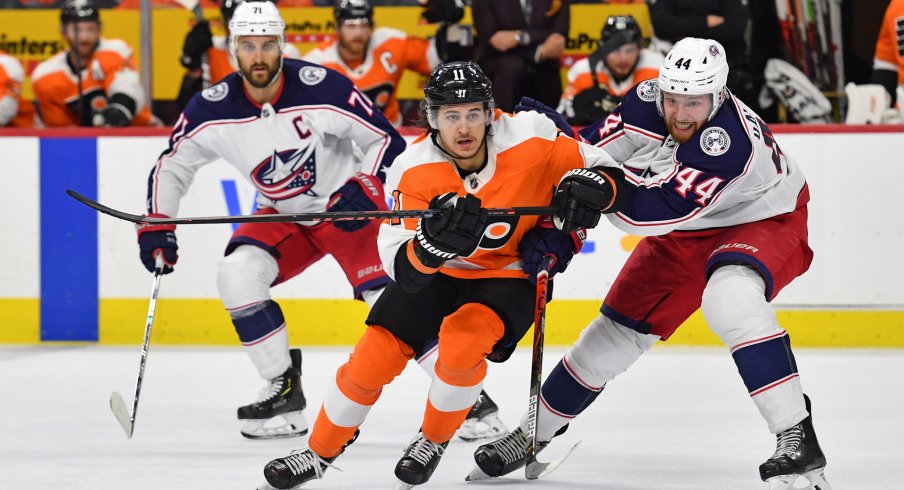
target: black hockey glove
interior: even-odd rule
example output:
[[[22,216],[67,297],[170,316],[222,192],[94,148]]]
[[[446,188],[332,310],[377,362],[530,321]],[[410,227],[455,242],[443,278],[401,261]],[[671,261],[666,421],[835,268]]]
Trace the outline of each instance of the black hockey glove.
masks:
[[[414,249],[416,256],[426,266],[435,268],[439,267],[446,261],[459,256],[468,256],[475,251],[484,234],[487,224],[487,210],[481,207],[481,199],[469,194],[461,198],[452,191],[433,198],[429,205],[429,209],[440,209],[444,211],[439,215],[420,219],[417,228]]]
[[[178,258],[177,252],[178,248],[175,233],[175,225],[136,225],[140,250],[140,258],[147,271],[154,273],[156,266],[155,256],[159,253],[163,254],[164,267],[162,273],[167,274],[173,271]],[[150,214],[151,217],[168,217],[161,214]]]
[[[547,256],[551,256],[554,260],[549,270],[549,278],[560,272],[564,272],[574,255],[580,252],[586,237],[586,231],[583,227],[569,233],[555,229],[550,219],[546,218],[538,222],[536,226],[528,231],[519,243],[519,253],[522,263],[522,270],[527,274],[530,281],[536,284],[536,273],[542,259]]]
[[[375,211],[379,209],[385,209],[385,200],[382,182],[374,176],[358,173],[330,196],[327,211],[333,212],[340,211]],[[347,221],[333,221],[334,225],[341,230],[348,232],[353,232],[363,228],[370,224],[371,220],[349,220]]]
[[[118,127],[122,127],[129,126],[132,121],[132,115],[124,105],[116,103],[109,103],[100,111],[101,121],[95,120],[95,126]],[[101,124],[97,124],[97,122],[101,122]]]
[[[212,37],[209,22],[205,21],[198,21],[188,33],[185,38],[180,59],[181,64],[188,69],[197,69],[201,67],[201,62],[203,54],[213,46]]]
[[[597,167],[595,168],[581,168],[568,171],[562,178],[553,196],[552,205],[557,209],[552,221],[557,228],[568,233],[582,228],[592,228],[597,225],[602,213],[618,211],[619,187],[623,179],[623,173],[620,169],[608,167]]]
[[[553,122],[559,130],[560,130],[567,136],[581,140],[580,136],[574,130],[566,120],[565,117],[554,109],[540,102],[525,96],[520,99],[519,103],[515,106],[514,111],[516,113],[524,111],[535,111],[545,116]]]
[[[430,23],[457,23],[464,17],[464,9],[462,0],[421,0],[420,2],[424,7],[421,17]]]

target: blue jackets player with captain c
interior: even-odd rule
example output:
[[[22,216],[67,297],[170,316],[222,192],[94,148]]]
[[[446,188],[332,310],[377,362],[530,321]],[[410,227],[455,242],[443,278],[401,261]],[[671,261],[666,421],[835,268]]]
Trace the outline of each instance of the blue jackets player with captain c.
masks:
[[[581,131],[581,136],[623,164],[625,179],[614,184],[577,171],[562,178],[553,201],[560,209],[554,221],[561,230],[595,226],[608,202],[616,203],[605,216],[623,232],[645,236],[634,250],[606,296],[598,316],[583,331],[543,384],[538,414],[538,447],[543,447],[602,392],[607,382],[626,369],[658,341],[666,339],[699,307],[708,325],[727,345],[750,396],[777,441],[776,451],[759,468],[761,477],[774,490],[790,489],[799,476],[806,476],[812,488],[829,489],[823,473],[826,461],[814,433],[809,399],[804,395],[787,332],[779,326],[770,301],[789,283],[808,269],[813,255],[807,240],[808,185],[799,167],[780,149],[768,127],[754,112],[725,88],[728,72],[723,46],[713,40],[686,38],[675,44],[662,64],[659,78],[638,83],[608,117]],[[482,446],[474,453],[478,468],[471,477],[500,476],[524,465],[527,419],[519,428],[500,440]],[[548,108],[535,106],[569,132],[562,119]]]

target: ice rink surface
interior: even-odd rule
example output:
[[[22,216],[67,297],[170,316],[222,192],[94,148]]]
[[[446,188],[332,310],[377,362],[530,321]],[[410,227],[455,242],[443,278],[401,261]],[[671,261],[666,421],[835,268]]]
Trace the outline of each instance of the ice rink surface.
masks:
[[[306,444],[303,438],[268,441],[248,441],[238,434],[235,408],[255,399],[262,383],[241,349],[151,347],[134,436],[129,441],[107,406],[110,394],[115,389],[131,404],[140,353],[138,348],[86,346],[0,347],[0,489],[80,489],[103,490],[252,489],[261,481],[265,462]],[[478,443],[452,442],[431,481],[422,488],[489,490],[544,489],[764,489],[756,468],[774,450],[774,440],[750,400],[726,350],[667,347],[654,349],[608,386],[599,399],[542,453],[540,460],[551,460],[580,438],[581,446],[556,472],[539,481],[527,482],[520,471],[501,479],[480,483],[464,483]],[[814,402],[814,424],[829,462],[826,473],[835,490],[904,489],[904,350],[795,350],[804,388]],[[393,469],[402,451],[419,427],[429,381],[413,363],[384,393],[362,428],[361,438],[335,463],[344,471],[331,470],[304,488],[391,489],[395,484]],[[485,387],[500,405],[503,420],[513,428],[525,407],[529,382],[530,351],[520,349],[506,364],[491,365]],[[347,356],[348,348],[310,349],[304,351],[302,382],[308,399],[307,419],[313,424],[327,381]],[[548,373],[565,350],[547,348],[545,367]]]

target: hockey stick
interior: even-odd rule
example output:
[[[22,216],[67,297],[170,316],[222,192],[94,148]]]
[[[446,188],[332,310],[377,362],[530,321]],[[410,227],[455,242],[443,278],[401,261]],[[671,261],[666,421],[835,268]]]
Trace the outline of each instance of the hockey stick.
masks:
[[[174,225],[197,224],[248,223],[277,222],[294,222],[301,221],[324,222],[382,219],[397,219],[430,217],[442,214],[440,210],[430,209],[370,211],[326,212],[246,215],[238,216],[198,217],[178,218],[160,218],[131,214],[108,207],[97,202],[72,190],[67,190],[67,194],[82,203],[102,213],[123,220],[138,224],[170,224]],[[557,208],[550,206],[535,206],[531,207],[494,208],[487,209],[488,217],[536,215],[553,215]]]
[[[528,444],[526,449],[525,468],[525,477],[530,480],[536,479],[545,476],[553,471],[567,458],[580,442],[576,443],[563,457],[548,463],[538,461],[536,457],[537,447],[537,432],[538,412],[542,375],[542,367],[545,327],[545,315],[547,299],[549,270],[554,259],[548,256],[543,259],[537,273],[536,280],[537,284],[534,319],[534,332],[531,371],[529,404],[528,413]]]
[[[154,318],[156,304],[160,282],[164,265],[162,253],[157,253],[156,262],[153,282],[146,321],[142,350],[134,396],[131,411],[127,410],[125,403],[121,395],[116,391],[112,392],[110,398],[110,405],[112,412],[123,428],[129,440],[133,434],[139,398],[142,383],[148,354],[150,337]]]

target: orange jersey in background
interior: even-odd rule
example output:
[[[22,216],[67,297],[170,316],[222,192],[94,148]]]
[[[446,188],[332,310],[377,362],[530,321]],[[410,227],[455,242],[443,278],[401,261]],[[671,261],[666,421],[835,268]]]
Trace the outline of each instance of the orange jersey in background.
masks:
[[[622,96],[632,87],[641,81],[658,77],[659,71],[663,58],[661,54],[644,48],[640,53],[637,64],[631,76],[619,82],[613,78],[603,62],[599,62],[597,66],[597,79],[606,89],[609,94],[617,96]],[[567,75],[569,84],[564,91],[562,96],[562,100],[572,100],[576,95],[594,85],[589,64],[590,57],[578,61],[572,66]]]
[[[34,126],[34,107],[32,102],[21,98],[21,88],[25,74],[22,65],[18,59],[1,50],[0,51],[0,126],[29,127]]]
[[[382,27],[374,29],[363,62],[354,66],[347,65],[338,52],[338,39],[334,38],[320,44],[304,56],[304,60],[316,63],[338,71],[345,75],[381,109],[388,120],[397,127],[403,124],[396,95],[396,90],[405,69],[412,70],[423,75],[429,75],[431,71],[440,61],[433,42],[421,38],[409,36],[402,31],[391,28]]]
[[[121,93],[136,101],[137,112],[134,116],[131,126],[143,126],[150,125],[153,119],[143,90],[132,60],[132,50],[123,40],[102,38],[81,74],[81,96],[89,99],[91,110],[98,113],[106,104],[106,100],[116,93]],[[47,127],[80,125],[76,111],[79,98],[79,80],[67,59],[69,51],[63,51],[37,65],[32,74],[32,84],[40,118]]]
[[[892,0],[885,13],[876,46],[874,68],[896,71],[898,76],[898,85],[904,85],[904,0]]]

